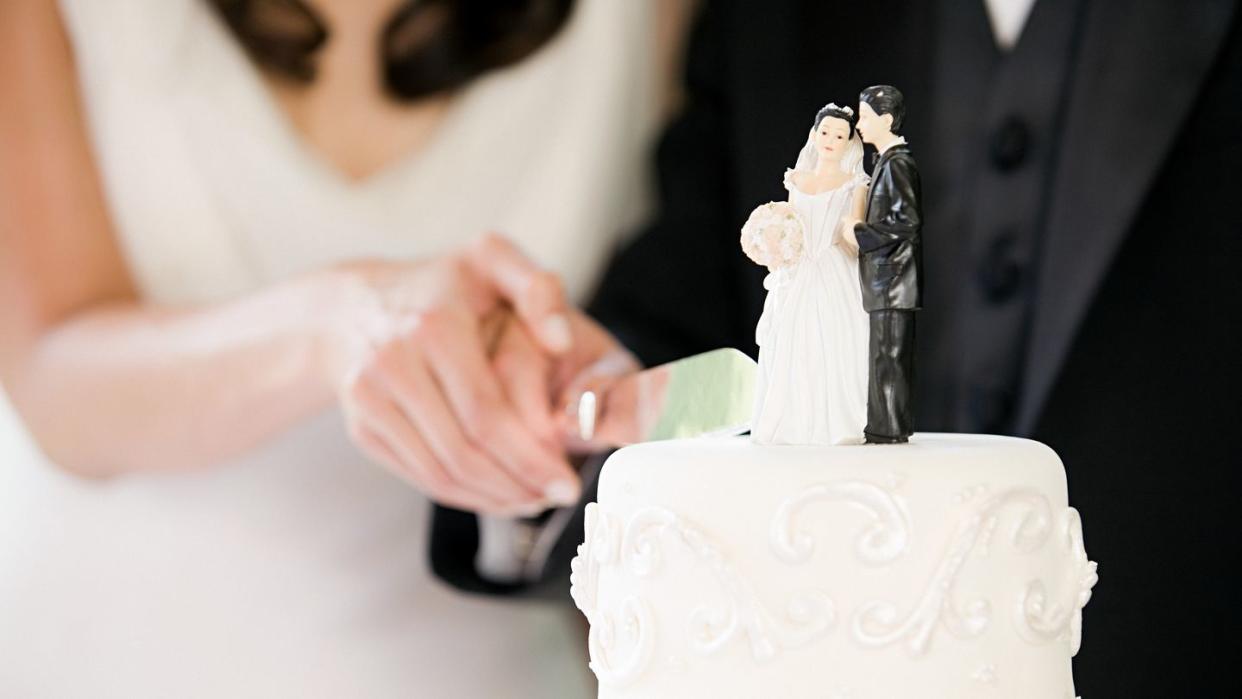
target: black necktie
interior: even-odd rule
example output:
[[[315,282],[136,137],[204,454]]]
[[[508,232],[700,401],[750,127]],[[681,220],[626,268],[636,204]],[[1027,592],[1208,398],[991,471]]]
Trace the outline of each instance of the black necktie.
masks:
[[[871,164],[873,169],[877,166],[881,156],[882,155],[880,151],[877,151],[872,154]]]

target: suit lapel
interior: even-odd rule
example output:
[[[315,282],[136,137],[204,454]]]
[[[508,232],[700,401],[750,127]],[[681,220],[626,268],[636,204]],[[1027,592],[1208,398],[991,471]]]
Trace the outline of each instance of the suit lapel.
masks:
[[[1089,3],[1064,122],[1060,161],[1053,182],[1041,267],[1037,281],[1041,300],[1034,319],[1017,426],[1020,433],[1029,433],[1034,427],[1075,334],[1125,234],[1186,119],[1231,22],[1235,0],[1194,3],[1193,11],[1182,3],[1137,3],[1120,12],[1113,3]]]
[[[892,146],[880,154],[876,161],[871,173],[872,182],[874,182],[876,176],[887,164],[890,159],[900,150],[903,152],[908,152],[908,145],[903,143]],[[870,221],[871,204],[872,200],[868,195],[863,221]]]
[[[881,153],[875,162],[870,174],[872,183],[874,183],[876,176],[884,166],[892,151],[891,148],[887,151]],[[868,194],[863,220],[868,222],[871,220],[870,216],[872,204],[872,197]]]

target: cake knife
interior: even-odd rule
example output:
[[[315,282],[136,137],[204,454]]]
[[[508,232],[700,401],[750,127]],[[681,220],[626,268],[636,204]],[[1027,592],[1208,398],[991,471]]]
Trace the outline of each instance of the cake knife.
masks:
[[[703,353],[645,370],[616,377],[602,377],[586,381],[572,394],[565,407],[571,435],[585,448],[615,447],[643,442],[692,437],[737,435],[748,431],[754,406],[757,365],[749,356],[735,349],[725,348]]]

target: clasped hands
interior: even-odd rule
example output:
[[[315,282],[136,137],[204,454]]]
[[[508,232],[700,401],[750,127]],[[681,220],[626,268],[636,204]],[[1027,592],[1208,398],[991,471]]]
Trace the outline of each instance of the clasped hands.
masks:
[[[842,218],[840,234],[837,240],[837,245],[841,247],[848,253],[853,256],[857,257],[859,253],[859,248],[855,232],[855,226],[863,221],[853,216],[846,216]]]
[[[582,486],[568,456],[575,443],[563,407],[578,387],[605,374],[624,374],[638,369],[638,362],[609,333],[567,301],[559,278],[535,265],[507,240],[492,234],[459,253],[424,262],[355,261],[332,270],[347,300],[345,318],[331,345],[331,364],[350,437],[364,452],[444,505],[499,516],[529,516],[553,506],[575,504]]]

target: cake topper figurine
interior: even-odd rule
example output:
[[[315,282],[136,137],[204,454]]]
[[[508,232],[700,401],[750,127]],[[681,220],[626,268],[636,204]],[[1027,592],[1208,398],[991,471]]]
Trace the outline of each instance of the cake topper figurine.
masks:
[[[905,443],[911,434],[911,384],[913,369],[914,313],[921,304],[921,219],[919,174],[905,139],[897,134],[904,118],[904,100],[898,89],[884,85],[866,88],[860,95],[858,110],[830,103],[816,113],[809,136],[793,168],[785,172],[788,202],[771,202],[756,208],[743,227],[741,245],[748,257],[770,270],[763,283],[768,293],[756,331],[760,353],[751,439],[760,444],[832,445],[865,443]],[[862,167],[864,141],[878,150],[870,180]]]
[[[918,169],[904,138],[898,135],[906,112],[902,94],[893,86],[881,85],[867,88],[860,95],[857,127],[864,141],[878,150],[863,220],[847,222],[846,235],[859,251],[858,263],[864,307],[870,317],[869,369],[866,438],[869,443],[905,443],[912,432],[911,417],[915,313],[920,308],[922,277],[920,182]]]
[[[864,147],[855,127],[855,109],[829,104],[816,113],[806,142],[793,168],[785,172],[784,185],[788,192],[788,202],[772,202],[756,208],[742,229],[742,248],[752,260],[770,269],[763,283],[768,292],[755,336],[760,349],[755,405],[751,426],[752,439],[759,444],[861,444],[866,413],[868,320],[863,303],[853,237],[844,224],[858,220],[864,214],[867,178],[862,165]]]

